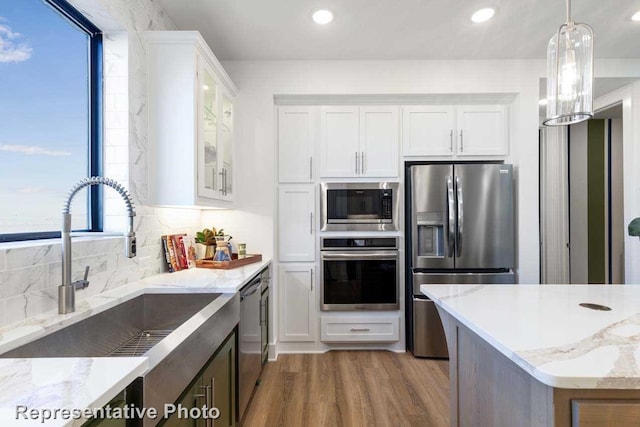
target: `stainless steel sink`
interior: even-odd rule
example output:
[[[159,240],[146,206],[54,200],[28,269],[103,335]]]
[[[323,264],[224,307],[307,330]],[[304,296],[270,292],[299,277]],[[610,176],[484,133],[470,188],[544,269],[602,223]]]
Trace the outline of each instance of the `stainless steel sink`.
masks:
[[[126,388],[127,402],[139,407],[156,408],[161,411],[164,404],[175,402],[226,338],[238,325],[240,314],[239,294],[202,293],[190,294],[175,294],[145,294],[52,333],[46,336],[2,354],[0,358],[80,357],[146,356],[148,360],[149,369],[143,375]],[[146,418],[139,423],[145,427],[156,425],[158,420]]]
[[[144,355],[155,345],[192,316],[222,294],[146,294],[140,296],[39,339],[3,354],[0,357],[5,358],[69,357],[140,356]]]

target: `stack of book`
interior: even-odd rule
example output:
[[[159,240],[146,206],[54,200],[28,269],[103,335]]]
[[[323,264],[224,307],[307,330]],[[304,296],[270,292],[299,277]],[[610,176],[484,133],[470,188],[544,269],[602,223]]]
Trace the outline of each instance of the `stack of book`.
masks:
[[[189,238],[186,234],[175,234],[173,235],[163,235],[162,238],[163,247],[165,252],[165,257],[169,272],[178,271],[197,267],[195,261],[196,259],[195,241],[193,238]]]

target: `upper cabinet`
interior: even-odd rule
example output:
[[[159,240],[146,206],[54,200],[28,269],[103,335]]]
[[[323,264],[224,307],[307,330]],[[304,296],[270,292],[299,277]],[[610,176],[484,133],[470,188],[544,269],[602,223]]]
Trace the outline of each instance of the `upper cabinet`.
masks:
[[[399,111],[398,107],[381,106],[383,107],[360,107],[360,144],[361,154],[359,159],[361,176],[372,177],[399,177]]]
[[[508,156],[508,148],[506,107],[502,105],[471,105],[459,106],[437,105],[427,106],[406,106],[402,108],[403,122],[403,156],[464,157],[468,156],[481,157]]]
[[[237,90],[233,83],[198,32],[188,31],[145,32],[145,39],[147,43],[149,131],[149,196],[151,204],[163,206],[199,206],[232,207],[234,198],[234,100]]]
[[[505,117],[505,106],[501,105],[470,105],[457,107],[457,121],[458,139],[457,154],[460,156],[502,156],[507,155],[507,125]]]
[[[360,175],[359,160],[360,153],[359,126],[359,107],[332,106],[330,107],[321,107],[321,126],[320,130],[321,138],[320,153],[321,177],[355,177]]]
[[[340,106],[321,107],[320,114],[320,176],[324,178],[379,177],[399,177],[399,122],[398,107],[392,106],[360,107]]]
[[[280,106],[278,110],[278,125],[279,181],[283,183],[308,183],[314,181],[314,153],[316,129],[316,119],[317,109],[313,107],[298,107]]]
[[[455,123],[455,108],[451,106],[442,105],[440,106],[408,106],[402,108],[403,120],[403,152],[405,156],[444,156],[453,155],[455,143],[454,141]]]

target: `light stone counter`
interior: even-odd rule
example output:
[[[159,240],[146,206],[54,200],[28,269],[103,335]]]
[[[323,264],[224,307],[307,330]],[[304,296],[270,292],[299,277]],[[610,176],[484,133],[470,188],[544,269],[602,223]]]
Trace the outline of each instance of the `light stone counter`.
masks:
[[[41,425],[49,427],[82,425],[87,420],[83,418],[72,420],[55,419],[43,420],[24,419],[24,416],[16,417],[17,406],[21,405],[31,409],[75,408],[80,409],[90,408],[94,409],[101,408],[135,379],[147,370],[147,358],[41,358],[39,359],[0,359],[0,422],[2,426],[18,426]]]
[[[587,285],[423,285],[420,290],[441,308],[543,384],[556,388],[575,389],[640,389],[640,286]],[[610,307],[612,311],[599,311],[581,307],[579,303],[594,303]]]
[[[160,361],[144,357],[131,358],[52,358],[30,359],[0,359],[0,426],[18,426],[35,425],[34,421],[16,420],[16,404],[37,408],[67,408],[74,409],[99,408],[107,403],[137,377],[143,374]],[[74,313],[60,315],[55,312],[46,313],[0,329],[0,354],[8,351],[146,293],[226,293],[229,298],[219,298],[211,304],[211,310],[216,310],[263,269],[271,264],[271,259],[232,270],[193,269],[158,275],[111,290],[79,302]],[[82,421],[58,421],[45,422],[44,426],[81,425]],[[180,337],[175,337],[169,345],[176,345]]]

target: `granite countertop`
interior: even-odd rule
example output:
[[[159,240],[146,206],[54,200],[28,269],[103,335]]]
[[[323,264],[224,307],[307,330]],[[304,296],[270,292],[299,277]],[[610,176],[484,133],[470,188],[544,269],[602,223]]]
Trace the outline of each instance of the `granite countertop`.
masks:
[[[16,404],[26,405],[32,408],[60,408],[81,409],[102,407],[131,382],[159,362],[152,358],[142,357],[120,358],[49,358],[27,359],[0,359],[0,425],[35,425],[36,421],[16,420]],[[215,299],[211,305],[213,311],[218,309],[263,269],[271,264],[271,259],[231,270],[193,269],[161,274],[128,284],[78,302],[75,312],[63,315],[54,312],[46,313],[0,329],[0,354],[56,331],[145,293],[222,293],[228,296]],[[83,420],[50,420],[42,425],[49,426],[73,426],[83,424]],[[177,345],[180,337],[175,337],[170,344]]]
[[[552,387],[576,389],[584,388],[627,389],[640,389],[640,286],[623,285],[424,285],[419,289],[440,307],[541,382]],[[579,303],[593,303],[610,307],[612,311],[601,311],[580,307]]]

